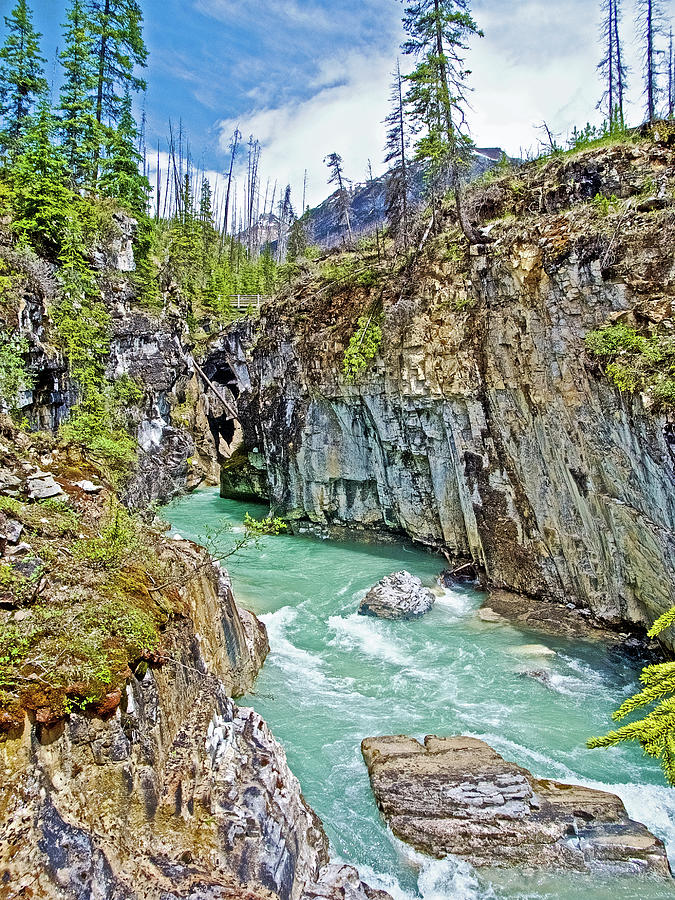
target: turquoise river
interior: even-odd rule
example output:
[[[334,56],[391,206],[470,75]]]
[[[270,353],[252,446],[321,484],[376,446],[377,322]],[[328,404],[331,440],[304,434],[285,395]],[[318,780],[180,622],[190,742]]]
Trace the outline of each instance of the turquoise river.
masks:
[[[505,756],[540,776],[612,790],[622,797],[632,817],[645,823],[666,842],[675,863],[675,791],[664,786],[658,765],[633,747],[604,751],[585,750],[586,737],[607,730],[612,710],[635,685],[638,668],[601,644],[546,638],[509,626],[484,623],[476,616],[483,595],[468,589],[445,590],[428,617],[412,622],[390,622],[357,616],[356,611],[364,592],[385,575],[405,567],[431,587],[443,566],[439,558],[401,543],[374,545],[284,535],[263,539],[259,548],[248,548],[227,561],[238,602],[256,613],[267,626],[272,651],[257,681],[255,695],[239,701],[260,711],[284,746],[307,799],[321,817],[335,856],[356,864],[365,880],[390,892],[396,900],[458,898],[593,898],[648,900],[675,896],[673,886],[640,879],[594,879],[569,876],[517,876],[513,873],[481,874],[451,858],[439,861],[420,856],[391,835],[376,809],[359,747],[363,737],[387,734],[468,734],[484,739]],[[245,511],[259,517],[267,512],[263,507],[221,500],[215,490],[200,490],[169,505],[163,512],[176,533],[200,542],[215,541],[225,550],[241,531]],[[555,655],[529,657],[527,645],[544,643]],[[533,669],[547,669],[546,683],[525,674]],[[216,534],[226,524],[231,531]]]

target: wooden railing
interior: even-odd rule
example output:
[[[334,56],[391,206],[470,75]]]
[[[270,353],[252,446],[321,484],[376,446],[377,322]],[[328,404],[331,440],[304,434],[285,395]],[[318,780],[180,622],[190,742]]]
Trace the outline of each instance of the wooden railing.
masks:
[[[235,295],[230,295],[229,299],[233,308],[239,310],[244,310],[251,308],[259,312],[263,303],[270,298],[265,295],[259,294],[239,294]]]

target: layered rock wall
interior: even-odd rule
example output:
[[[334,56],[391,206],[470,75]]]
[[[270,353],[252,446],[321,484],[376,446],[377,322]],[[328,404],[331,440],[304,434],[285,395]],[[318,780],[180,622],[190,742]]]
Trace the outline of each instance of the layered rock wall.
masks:
[[[609,622],[650,623],[675,601],[675,499],[671,425],[638,395],[622,393],[605,379],[586,353],[583,337],[590,331],[615,320],[642,323],[670,322],[675,282],[672,211],[640,212],[640,200],[632,201],[615,231],[586,200],[605,188],[630,198],[648,178],[673,179],[672,152],[632,150],[595,155],[591,172],[577,160],[559,175],[555,191],[540,184],[542,211],[517,222],[507,217],[490,228],[492,242],[457,263],[457,247],[439,241],[417,268],[379,287],[385,312],[381,352],[353,385],[341,375],[345,343],[372,297],[357,287],[329,295],[324,287],[306,282],[286,301],[268,309],[259,328],[237,328],[217,349],[230,357],[243,387],[239,402],[248,457],[237,473],[223,472],[223,491],[264,458],[270,499],[277,513],[325,524],[391,529],[483,566],[491,585],[582,605]]]
[[[50,898],[95,897],[105,898],[252,897],[278,896],[282,900],[297,900],[305,884],[315,882],[328,859],[326,839],[318,819],[305,803],[281,748],[254,710],[237,708],[229,695],[249,690],[268,649],[263,627],[251,615],[238,611],[225,573],[204,571],[180,589],[189,615],[175,620],[163,638],[162,663],[131,676],[122,705],[109,717],[72,713],[67,720],[49,727],[32,720],[0,741],[3,788],[0,792],[0,897],[28,896]],[[203,559],[190,544],[178,543],[175,551]]]

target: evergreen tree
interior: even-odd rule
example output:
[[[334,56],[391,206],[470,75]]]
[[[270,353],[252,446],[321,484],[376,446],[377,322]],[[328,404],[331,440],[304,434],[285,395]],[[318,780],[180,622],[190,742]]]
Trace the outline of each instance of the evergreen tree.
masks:
[[[385,208],[391,232],[394,238],[402,241],[404,250],[408,249],[409,229],[409,216],[408,201],[409,189],[408,142],[403,95],[403,81],[400,69],[400,63],[397,63],[391,95],[391,111],[384,122],[388,127],[385,151],[385,163],[392,164],[388,176],[386,189]]]
[[[433,178],[440,183],[448,180],[454,192],[459,221],[470,242],[478,242],[480,238],[468,221],[463,209],[461,173],[469,164],[472,143],[465,132],[468,88],[466,82],[469,73],[464,64],[467,41],[472,35],[482,35],[471,15],[468,0],[417,0],[404,8],[403,25],[408,37],[402,50],[420,61],[407,79],[409,86],[406,99],[414,125],[423,133],[417,144],[417,156],[429,164]]]
[[[67,186],[69,181],[67,164],[62,151],[55,141],[58,124],[53,115],[47,100],[43,99],[31,124],[22,141],[21,152],[17,155],[12,168],[11,200],[13,211],[12,228],[22,242],[28,243],[38,250],[53,258],[60,252],[63,237],[68,228],[68,222],[74,213],[74,196]]]
[[[40,55],[40,42],[41,34],[35,31],[32,24],[32,14],[26,0],[17,0],[15,7],[4,19],[8,33],[4,44],[0,50],[0,114],[3,120],[3,129],[0,133],[0,145],[13,151],[18,150],[23,137],[30,126],[30,116],[37,102],[47,92],[47,83],[44,76],[43,64],[47,61]]]
[[[84,0],[71,0],[64,31],[65,47],[60,56],[65,75],[60,94],[61,132],[63,146],[69,166],[74,187],[94,188],[93,161],[97,153],[100,130],[96,120],[94,99],[92,93],[97,84],[95,46],[91,20],[87,13]]]
[[[123,112],[126,94],[146,89],[146,82],[136,75],[136,67],[144,68],[147,64],[147,50],[143,38],[143,15],[137,0],[87,0],[95,43],[96,65],[96,82],[95,113],[98,124],[116,125]]]
[[[141,159],[137,146],[138,133],[132,112],[130,95],[128,91],[122,103],[118,127],[105,129],[105,154],[101,161],[101,172],[99,182],[99,188],[102,195],[118,199],[130,211],[137,215],[146,214],[150,187],[147,179],[139,170]]]
[[[602,0],[601,6],[603,17],[600,35],[600,42],[604,49],[604,55],[598,65],[598,69],[605,85],[604,91],[597,108],[605,111],[610,128],[623,125],[624,119],[624,97],[626,89],[627,70],[624,63],[620,39],[619,24],[621,17],[621,0]]]
[[[346,226],[349,235],[350,243],[353,236],[352,232],[350,215],[351,199],[348,188],[349,180],[345,177],[342,157],[338,154],[334,152],[328,155],[324,160],[330,171],[329,184],[335,184],[337,187],[337,195],[336,199],[341,223]]]
[[[586,744],[590,749],[606,748],[633,741],[638,742],[647,755],[660,760],[665,777],[671,786],[675,786],[675,662],[670,662],[644,667],[640,677],[642,688],[639,692],[625,701],[612,717],[616,721],[620,721],[639,710],[652,706],[651,710],[643,717],[611,731],[604,736],[590,739]],[[648,633],[653,638],[675,624],[675,606],[660,617]]]
[[[294,220],[291,225],[289,233],[288,244],[286,259],[290,262],[294,262],[305,254],[308,246],[308,241],[305,224],[305,215]]]
[[[643,53],[644,79],[644,93],[646,105],[647,121],[652,122],[657,118],[659,97],[661,93],[659,82],[659,67],[657,43],[658,39],[663,34],[663,12],[660,0],[637,0],[637,22]]]

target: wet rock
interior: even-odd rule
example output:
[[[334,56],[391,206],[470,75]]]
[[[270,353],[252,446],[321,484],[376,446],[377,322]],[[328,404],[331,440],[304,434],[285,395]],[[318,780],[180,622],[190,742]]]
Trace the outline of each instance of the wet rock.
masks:
[[[362,749],[378,805],[395,834],[418,850],[440,859],[451,853],[478,867],[519,867],[529,870],[560,870],[613,874],[671,876],[664,845],[645,826],[630,819],[620,798],[612,794],[578,786],[537,779],[529,771],[503,759],[488,744],[470,737],[439,738],[427,735],[424,745],[407,736],[364,739]]]
[[[339,864],[331,864],[322,869],[318,880],[305,886],[301,900],[392,900],[391,896],[385,891],[374,889],[362,881],[357,870],[351,866]]]
[[[507,624],[507,619],[489,607],[482,607],[478,612],[478,618],[484,622],[494,624]]]
[[[429,612],[434,604],[435,598],[432,592],[423,586],[420,579],[405,571],[401,571],[384,578],[372,589],[368,593],[361,603],[358,611],[360,615],[364,615],[388,619],[412,619],[420,617]]]
[[[510,623],[544,635],[563,636],[571,638],[618,643],[623,639],[619,632],[605,627],[593,617],[589,610],[578,608],[574,605],[536,599],[502,590],[492,590],[481,611],[490,610],[490,614],[497,614]]]
[[[465,563],[455,568],[444,570],[439,577],[438,582],[442,587],[451,588],[463,585],[477,585],[480,580],[480,574],[477,566],[472,563]]]
[[[513,655],[523,657],[547,657],[556,655],[555,651],[545,645],[539,644],[524,644],[510,649],[510,651]]]

